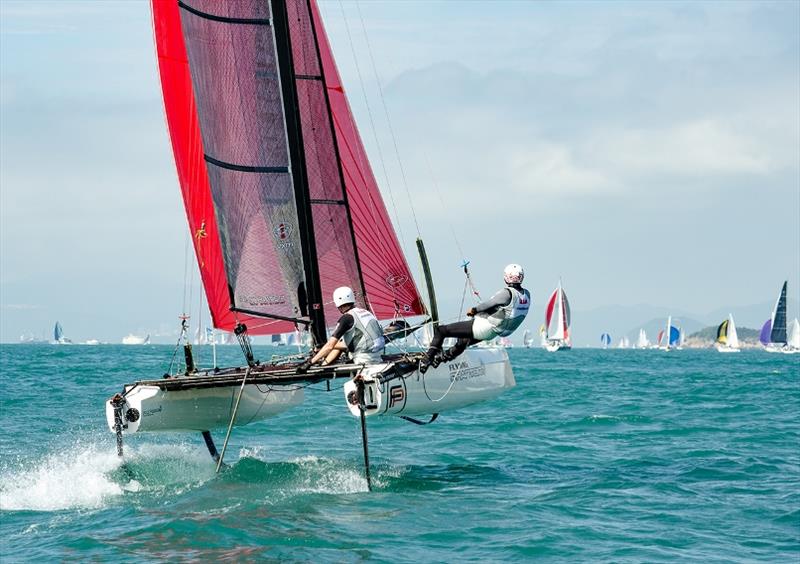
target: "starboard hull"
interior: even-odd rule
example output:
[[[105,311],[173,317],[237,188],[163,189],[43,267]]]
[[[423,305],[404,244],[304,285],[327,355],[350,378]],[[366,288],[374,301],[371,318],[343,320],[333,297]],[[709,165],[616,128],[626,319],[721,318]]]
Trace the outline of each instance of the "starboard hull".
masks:
[[[365,385],[366,416],[380,415],[417,416],[450,411],[493,398],[516,385],[507,352],[501,348],[475,348],[468,349],[455,360],[430,369],[423,375],[417,370],[403,376],[380,383],[379,377],[389,365],[378,365],[366,368],[361,375]],[[355,417],[360,415],[359,404],[353,401],[357,396],[357,383],[351,379],[344,386],[344,392],[349,410]]]
[[[155,431],[205,431],[227,426],[231,418],[240,385],[196,389],[166,390],[151,385],[137,385],[131,387],[126,395],[123,410],[125,417],[124,434]],[[304,398],[303,389],[295,386],[267,386],[255,384],[245,384],[234,425],[238,426],[273,417],[301,403]],[[115,431],[114,407],[110,399],[106,404],[106,417],[111,432]]]

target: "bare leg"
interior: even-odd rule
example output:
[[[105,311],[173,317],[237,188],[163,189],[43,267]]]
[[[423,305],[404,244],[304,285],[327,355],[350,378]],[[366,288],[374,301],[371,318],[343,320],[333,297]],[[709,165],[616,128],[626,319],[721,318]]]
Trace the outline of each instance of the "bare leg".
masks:
[[[341,339],[334,347],[332,351],[328,354],[322,364],[323,365],[327,365],[335,362],[342,353],[343,352],[347,351],[347,347]]]

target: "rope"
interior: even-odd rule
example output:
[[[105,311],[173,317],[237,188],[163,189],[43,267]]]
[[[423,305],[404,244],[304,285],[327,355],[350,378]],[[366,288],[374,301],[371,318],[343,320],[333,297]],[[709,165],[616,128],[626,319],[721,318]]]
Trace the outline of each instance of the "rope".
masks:
[[[400,418],[415,424],[422,426],[427,425],[434,422],[438,418],[439,414],[438,413],[434,413],[429,421],[425,422],[416,419],[408,416],[400,416]]]
[[[236,401],[228,427],[222,450],[218,459],[215,472],[218,473],[223,463],[223,461],[232,429],[236,416],[247,378],[252,368],[248,367],[243,377],[242,382]]]

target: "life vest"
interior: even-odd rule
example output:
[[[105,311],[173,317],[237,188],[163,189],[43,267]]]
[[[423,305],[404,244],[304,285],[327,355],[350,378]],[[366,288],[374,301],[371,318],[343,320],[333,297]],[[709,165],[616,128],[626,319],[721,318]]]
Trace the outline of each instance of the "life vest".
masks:
[[[524,288],[520,291],[509,285],[506,289],[511,293],[511,301],[505,306],[501,306],[494,312],[490,314],[478,314],[473,323],[473,334],[476,339],[487,340],[496,337],[505,337],[511,335],[523,322],[529,310],[531,300],[529,291]]]
[[[354,325],[341,337],[355,362],[368,362],[375,361],[380,362],[385,345],[385,340],[382,329],[376,317],[369,311],[362,308],[354,307],[347,311],[354,319]]]

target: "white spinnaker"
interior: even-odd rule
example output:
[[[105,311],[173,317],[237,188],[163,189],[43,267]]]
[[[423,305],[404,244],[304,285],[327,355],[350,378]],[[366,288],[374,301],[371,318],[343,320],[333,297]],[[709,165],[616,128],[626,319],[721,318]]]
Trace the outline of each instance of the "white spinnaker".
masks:
[[[564,330],[565,322],[564,317],[563,296],[563,292],[559,283],[559,286],[557,292],[556,301],[554,307],[556,315],[555,314],[556,325],[554,333],[551,336],[552,339],[561,340],[565,340],[565,334]]]
[[[796,349],[800,349],[800,322],[796,317],[792,323],[790,328],[790,332],[788,342],[789,346]]]
[[[738,349],[739,345],[738,336],[732,314],[729,314],[729,321],[727,331],[727,343],[730,348]]]

